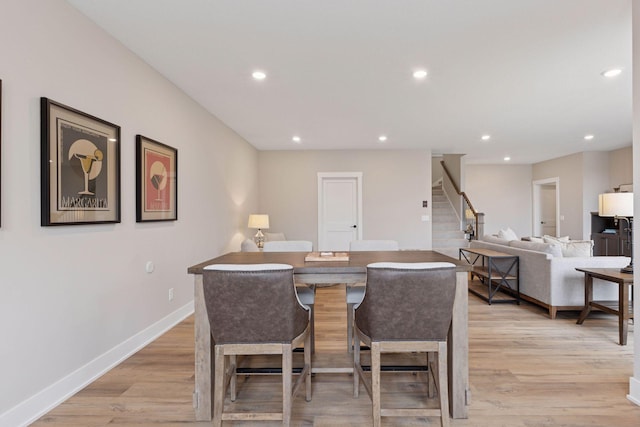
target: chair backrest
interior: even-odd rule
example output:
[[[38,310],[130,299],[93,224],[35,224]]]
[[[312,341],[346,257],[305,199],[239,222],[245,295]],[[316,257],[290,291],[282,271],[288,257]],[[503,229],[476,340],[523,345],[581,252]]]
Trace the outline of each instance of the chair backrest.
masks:
[[[313,247],[312,241],[292,240],[288,240],[286,241],[269,241],[264,243],[263,252],[311,252]]]
[[[456,284],[455,265],[451,263],[374,263],[367,266],[366,292],[362,303],[355,309],[355,320],[357,327],[374,341],[387,340],[445,340],[451,323]]]
[[[356,240],[350,242],[350,251],[395,251],[399,250],[399,246],[397,241],[393,240]]]
[[[297,299],[293,276],[293,266],[285,264],[214,264],[204,268],[203,275],[204,298],[212,337],[216,344],[239,343],[284,343],[289,342],[304,331],[309,321],[309,310],[302,306]]]
[[[253,239],[245,239],[241,244],[241,252],[259,252],[259,249],[257,245],[254,241]]]

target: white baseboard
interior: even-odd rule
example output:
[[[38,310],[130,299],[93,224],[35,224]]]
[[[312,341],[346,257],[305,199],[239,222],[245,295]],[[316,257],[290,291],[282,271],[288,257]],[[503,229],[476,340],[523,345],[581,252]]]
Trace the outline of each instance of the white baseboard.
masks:
[[[633,377],[630,377],[630,391],[628,395],[627,396],[628,400],[629,400],[639,406],[640,406],[640,380]]]
[[[27,426],[48,412],[92,382],[153,341],[158,337],[179,323],[194,312],[194,305],[192,301],[130,338],[85,365],[2,414],[0,414],[0,427],[6,427]]]

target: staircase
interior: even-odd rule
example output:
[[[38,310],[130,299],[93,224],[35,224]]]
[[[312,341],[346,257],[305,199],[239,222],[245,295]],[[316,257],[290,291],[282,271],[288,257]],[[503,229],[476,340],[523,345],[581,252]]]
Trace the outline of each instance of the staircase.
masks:
[[[461,247],[468,247],[469,243],[460,227],[460,222],[448,198],[444,193],[441,186],[432,188],[432,246],[433,250],[444,254],[453,258],[458,259],[458,249]]]

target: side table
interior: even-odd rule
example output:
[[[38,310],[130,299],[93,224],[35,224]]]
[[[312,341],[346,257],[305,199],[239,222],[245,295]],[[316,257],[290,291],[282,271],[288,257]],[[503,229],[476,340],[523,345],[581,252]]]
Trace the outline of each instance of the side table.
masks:
[[[633,319],[633,306],[629,304],[630,290],[631,286],[631,299],[633,299],[633,290],[631,285],[633,285],[633,274],[623,273],[618,268],[576,268],[576,270],[585,273],[585,305],[576,323],[581,325],[594,307],[608,313],[617,315],[619,319],[619,339],[620,345],[627,345],[627,340],[629,319]],[[619,288],[619,294],[618,301],[593,301],[593,279],[596,278],[609,282],[617,283]]]

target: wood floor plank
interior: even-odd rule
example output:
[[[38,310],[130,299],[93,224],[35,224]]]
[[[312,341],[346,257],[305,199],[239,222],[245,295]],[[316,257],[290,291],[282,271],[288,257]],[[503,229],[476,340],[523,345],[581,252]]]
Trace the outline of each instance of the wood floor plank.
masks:
[[[470,294],[469,301],[469,363],[472,398],[468,420],[450,420],[453,427],[495,427],[640,427],[640,408],[626,399],[633,366],[633,324],[627,346],[618,345],[617,317],[593,312],[582,325],[575,325],[578,312],[561,312],[555,320],[549,319],[545,311],[528,303],[491,306]],[[38,420],[33,426],[86,426],[209,426],[210,422],[195,422],[192,404],[194,373],[193,318],[188,318],[151,344]],[[363,389],[357,399],[352,398],[352,378],[347,374],[316,374],[313,378],[313,400],[306,403],[302,394],[294,400],[292,423],[296,426],[367,426],[371,424],[371,401]],[[316,307],[316,361],[317,365],[350,364],[350,359],[346,351],[346,309],[343,285],[317,288]],[[278,410],[280,403],[280,380],[278,376],[254,376],[239,382],[237,408]],[[383,375],[383,398],[389,404],[413,404],[430,406],[436,402],[422,400],[423,386],[415,384],[416,376],[409,374]],[[385,426],[439,425],[437,418],[382,419]],[[249,422],[225,422],[224,426],[257,425]],[[261,358],[250,363],[268,365],[274,362]],[[279,424],[263,422],[265,426]]]

